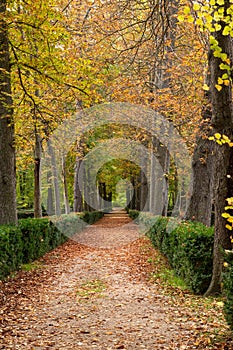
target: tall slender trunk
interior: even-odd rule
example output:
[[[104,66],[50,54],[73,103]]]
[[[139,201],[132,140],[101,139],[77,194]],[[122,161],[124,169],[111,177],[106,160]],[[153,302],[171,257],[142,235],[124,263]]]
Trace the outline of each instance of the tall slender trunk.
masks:
[[[10,62],[9,51],[9,44],[8,39],[7,26],[4,20],[4,14],[6,11],[6,0],[0,0],[0,17],[1,15],[0,24],[0,224],[13,224],[17,223],[16,196],[16,181],[15,158],[14,134],[13,111],[13,106],[11,94]]]
[[[74,185],[74,209],[73,207],[74,212],[80,212],[83,210],[82,195],[82,194],[79,183],[79,173],[82,162],[82,158],[81,160],[79,156],[76,156],[75,168]]]
[[[42,141],[40,136],[37,131],[36,126],[35,129],[35,139],[34,160],[34,217],[36,218],[40,218],[42,217],[41,196],[41,164],[42,148],[41,143]]]
[[[61,214],[60,192],[59,187],[59,183],[57,167],[55,154],[53,146],[51,140],[49,139],[47,143],[48,143],[48,149],[51,161],[52,174],[53,178],[54,189],[55,205],[55,215],[60,216]]]
[[[65,209],[65,213],[68,214],[70,213],[70,208],[68,194],[67,177],[66,162],[64,156],[62,156],[62,168],[63,184],[63,193]]]
[[[167,216],[168,212],[168,197],[169,181],[169,177],[168,177],[170,169],[170,156],[169,152],[165,147],[164,152],[163,177],[162,196],[162,213],[161,211],[162,216]]]
[[[47,183],[48,187],[47,194],[47,214],[50,215],[54,215],[53,197],[53,193],[52,178],[52,172],[49,170],[47,173]]]
[[[147,171],[148,163],[148,158],[146,153],[145,155],[143,151],[141,151],[141,158],[140,162],[141,162],[140,181],[140,211],[148,211],[149,209],[149,205],[148,207],[149,202],[148,197],[149,193],[148,192]]]

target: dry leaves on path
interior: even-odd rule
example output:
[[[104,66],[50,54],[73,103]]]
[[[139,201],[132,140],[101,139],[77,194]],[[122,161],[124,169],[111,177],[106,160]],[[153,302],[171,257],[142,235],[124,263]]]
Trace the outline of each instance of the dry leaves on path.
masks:
[[[105,350],[116,349],[138,350],[171,349],[233,349],[232,341],[222,314],[222,306],[217,300],[201,298],[171,286],[166,286],[159,278],[151,280],[152,272],[163,267],[151,263],[155,258],[159,253],[153,249],[147,238],[140,236],[137,228],[126,216],[113,217],[109,216],[102,219],[97,223],[83,232],[79,239],[83,242],[70,241],[46,255],[37,262],[36,268],[30,271],[21,271],[14,277],[0,283],[1,290],[0,297],[1,306],[0,317],[0,349],[57,349],[78,350],[101,349]]]

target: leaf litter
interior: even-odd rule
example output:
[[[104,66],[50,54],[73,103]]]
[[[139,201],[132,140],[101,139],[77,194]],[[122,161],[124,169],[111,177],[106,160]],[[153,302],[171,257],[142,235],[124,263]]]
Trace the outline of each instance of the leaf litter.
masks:
[[[222,301],[218,299],[193,296],[188,290],[177,288],[163,281],[161,271],[166,267],[166,262],[152,246],[148,239],[139,235],[137,226],[133,224],[129,227],[130,221],[123,217],[113,218],[109,215],[86,230],[82,237],[82,243],[71,240],[47,254],[37,261],[33,269],[22,270],[0,283],[0,349],[44,349],[87,350],[91,349],[106,350],[118,349],[137,350],[144,349],[149,350],[162,349],[166,350],[185,349],[219,349],[228,350],[233,349],[232,336],[222,314]],[[89,229],[94,245],[90,245]],[[106,233],[108,228],[107,243],[104,248]],[[130,231],[130,240],[126,235]],[[100,233],[104,231],[104,236]]]

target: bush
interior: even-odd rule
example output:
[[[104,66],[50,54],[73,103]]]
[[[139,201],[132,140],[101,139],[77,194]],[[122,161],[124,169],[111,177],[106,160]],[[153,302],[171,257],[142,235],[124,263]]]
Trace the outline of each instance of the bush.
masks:
[[[17,227],[12,225],[0,226],[0,279],[3,279],[13,271],[17,270],[20,266],[22,264],[28,263],[42,256],[47,252],[64,243],[72,235],[81,231],[85,225],[85,222],[90,223],[94,222],[103,216],[103,212],[95,212],[87,213],[64,215],[58,218],[53,218],[53,223],[47,218],[36,219],[32,218],[19,220],[19,223]]]
[[[23,246],[22,233],[19,228],[14,226],[9,225],[0,226],[0,279],[3,279],[13,271],[19,268],[23,260]]]
[[[57,227],[46,218],[38,219],[32,219],[23,219],[19,221],[19,228],[22,232],[23,244],[23,263],[31,262],[36,259],[42,256],[47,252],[51,250],[57,246],[63,243],[67,240],[67,237],[62,234]]]
[[[98,220],[103,217],[104,213],[99,211],[94,211],[90,212],[86,211],[80,214],[80,218],[85,222],[91,225],[92,224],[96,222]]]
[[[127,209],[127,212],[130,218],[132,218],[132,220],[134,220],[138,218],[140,212],[137,210]]]
[[[231,251],[226,255],[225,260],[224,266],[225,264],[225,266],[223,274],[223,288],[224,306],[223,310],[224,312],[225,318],[227,322],[231,329],[232,331],[233,329],[233,251]]]
[[[161,251],[167,258],[171,266],[177,275],[183,279],[188,287],[196,294],[203,294],[207,289],[211,280],[212,268],[212,260],[214,236],[213,228],[208,228],[200,223],[188,222],[177,223],[173,230],[168,230],[168,222],[170,226],[175,223],[175,219],[164,217],[149,215],[151,214],[140,214],[140,220],[147,229],[147,234],[155,247]]]
[[[203,294],[207,289],[211,280],[213,259],[212,261],[213,252],[214,236],[213,228],[208,228],[200,223],[188,222],[182,222],[170,235],[170,249],[174,253],[168,257],[170,263],[179,277],[183,278],[186,283],[194,293]]]

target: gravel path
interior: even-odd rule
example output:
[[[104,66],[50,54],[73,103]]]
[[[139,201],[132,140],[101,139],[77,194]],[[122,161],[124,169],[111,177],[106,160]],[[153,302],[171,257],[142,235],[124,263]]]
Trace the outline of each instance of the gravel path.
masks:
[[[149,350],[160,349],[232,349],[233,347],[225,348],[217,341],[216,328],[226,328],[222,316],[220,307],[215,302],[218,324],[212,311],[212,321],[198,298],[191,300],[196,306],[190,305],[191,296],[187,293],[174,291],[166,292],[160,284],[149,280],[153,267],[148,261],[156,252],[145,237],[140,237],[137,226],[124,214],[115,213],[107,216],[94,225],[88,228],[74,241],[70,241],[39,260],[37,269],[27,272],[21,272],[13,279],[1,284],[1,299],[3,307],[0,314],[2,322],[0,337],[0,349],[41,349],[45,350],[49,349],[86,350],[92,349],[105,350],[117,349],[138,350],[145,349]],[[211,326],[211,322],[216,324]]]

